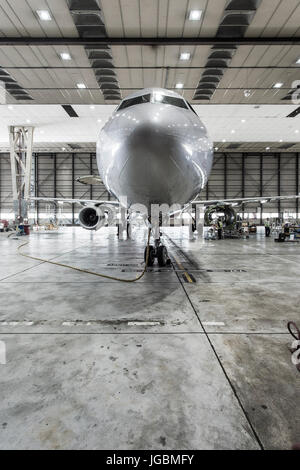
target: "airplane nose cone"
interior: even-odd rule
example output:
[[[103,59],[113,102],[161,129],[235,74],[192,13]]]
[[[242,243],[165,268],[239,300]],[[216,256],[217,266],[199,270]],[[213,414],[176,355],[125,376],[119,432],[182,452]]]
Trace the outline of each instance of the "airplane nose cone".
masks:
[[[147,110],[149,110],[147,115],[143,114],[134,117],[136,125],[133,126],[131,131],[127,136],[123,144],[123,153],[125,157],[123,167],[119,175],[119,183],[127,197],[129,204],[138,203],[143,204],[148,207],[152,204],[184,204],[190,196],[191,190],[195,183],[193,180],[195,173],[191,163],[186,158],[186,152],[183,147],[180,131],[184,134],[187,130],[176,128],[176,132],[170,122],[177,122],[177,126],[182,120],[182,113],[178,112],[177,120],[173,108],[168,108],[168,113],[159,113],[159,106],[154,105],[155,111],[148,105]]]

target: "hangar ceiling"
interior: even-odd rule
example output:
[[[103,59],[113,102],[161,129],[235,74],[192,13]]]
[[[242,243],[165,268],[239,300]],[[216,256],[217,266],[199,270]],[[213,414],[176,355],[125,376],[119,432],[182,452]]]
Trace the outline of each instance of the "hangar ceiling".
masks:
[[[195,104],[291,104],[291,92],[298,86],[294,82],[300,79],[298,59],[300,59],[300,0],[100,0],[27,0],[22,2],[14,0],[0,0],[0,80],[2,88],[1,103],[60,104],[115,104],[132,92],[145,87],[156,86],[174,89],[179,82],[183,85],[181,92],[185,98]],[[157,40],[147,45],[135,40],[132,45],[91,44],[92,38],[153,38]],[[47,39],[49,45],[42,45],[42,40],[33,45],[29,41],[22,45],[12,41],[11,45],[4,45],[7,38],[18,39]],[[190,44],[183,44],[184,39],[211,38],[211,44],[198,45],[192,39]],[[189,21],[189,13],[195,9],[202,11],[200,21]],[[50,15],[50,21],[42,21],[37,15],[37,10],[47,10]],[[177,44],[163,45],[163,39],[178,38]],[[81,45],[71,45],[71,39],[81,39]],[[187,60],[179,60],[182,53],[191,54]],[[70,60],[62,60],[61,53],[70,54]],[[67,38],[66,44],[59,44],[56,40]],[[266,40],[266,44],[254,44],[259,39]],[[248,39],[247,44],[240,45],[241,39]],[[78,84],[83,84],[86,88],[77,88]],[[230,38],[230,43],[219,42]],[[279,88],[273,88],[278,83],[283,85]]]

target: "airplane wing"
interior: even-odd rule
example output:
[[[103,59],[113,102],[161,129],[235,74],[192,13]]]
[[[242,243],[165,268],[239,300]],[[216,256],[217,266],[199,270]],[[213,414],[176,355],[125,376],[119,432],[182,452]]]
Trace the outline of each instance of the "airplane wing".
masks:
[[[76,178],[76,181],[82,184],[87,185],[95,185],[103,183],[100,177],[101,176],[93,175],[86,175],[88,176],[84,176]]]
[[[99,200],[79,199],[60,198],[40,197],[29,197],[28,200],[35,201],[39,201],[57,203],[67,203],[72,204],[77,203],[82,205],[91,204],[96,204],[100,205],[101,204],[119,206],[119,202],[117,201]]]
[[[258,197],[241,198],[233,199],[226,199],[204,200],[198,200],[191,203],[194,205],[203,205],[207,206],[214,205],[235,205],[237,206],[243,204],[252,203],[256,202],[262,204],[266,204],[275,201],[300,199],[300,195],[291,195],[289,196],[278,196],[272,197],[274,196]]]
[[[82,205],[91,204],[98,204],[98,205],[102,204],[118,206],[120,202],[116,201],[108,201],[81,199],[58,198],[40,197],[29,197],[29,200],[36,201],[58,203],[67,203],[72,204],[77,203]],[[95,185],[103,183],[100,176],[94,175],[89,175],[76,178],[76,181],[82,184],[87,185]]]

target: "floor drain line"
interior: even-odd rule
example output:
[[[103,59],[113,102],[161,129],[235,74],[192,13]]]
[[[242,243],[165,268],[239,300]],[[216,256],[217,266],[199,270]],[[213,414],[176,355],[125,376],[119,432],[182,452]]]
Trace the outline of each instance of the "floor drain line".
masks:
[[[130,321],[126,324],[128,324],[128,326],[162,326],[162,323],[158,321],[148,321],[150,322],[144,321]]]

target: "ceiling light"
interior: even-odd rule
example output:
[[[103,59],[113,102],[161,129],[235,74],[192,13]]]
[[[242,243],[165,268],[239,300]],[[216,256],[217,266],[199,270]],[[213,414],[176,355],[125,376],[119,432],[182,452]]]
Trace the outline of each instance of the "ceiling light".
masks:
[[[31,121],[28,119],[26,119],[26,123],[30,123]]]
[[[244,90],[244,95],[247,99],[248,98],[251,96],[251,90]]]
[[[278,89],[282,87],[283,85],[283,83],[279,82],[277,84],[276,82],[273,86],[273,88]]]
[[[280,138],[279,143],[282,143],[283,141],[283,139],[281,139]]]
[[[246,123],[246,120],[244,119],[241,120],[242,123]]]
[[[235,134],[236,131],[234,129],[230,131],[232,132],[230,133]]]
[[[270,147],[266,147],[266,150],[269,151],[270,149]]]
[[[175,87],[177,88],[175,89],[182,89],[184,85],[185,84],[180,83],[176,83]]]
[[[102,119],[99,118],[97,121],[98,123],[102,122]]]
[[[93,106],[92,104],[90,107],[91,110],[94,110],[95,108],[94,104]]]
[[[9,105],[8,108],[9,110],[13,110],[14,109],[12,105]]]
[[[180,60],[181,60],[185,61],[190,60],[191,54],[188,52],[183,52],[185,53],[181,53],[180,56]]]
[[[199,21],[201,18],[202,14],[202,10],[191,10],[189,16],[189,20],[192,21]]]
[[[87,86],[83,83],[77,83],[77,88],[81,89],[85,89],[86,87]]]
[[[226,143],[226,139],[223,139],[222,142],[225,143]]]
[[[67,52],[63,52],[59,54],[61,55],[60,56],[62,60],[71,60],[71,55]]]
[[[36,12],[37,14],[40,19],[40,20],[45,21],[51,21],[52,18],[49,11],[47,10],[37,10]]]

